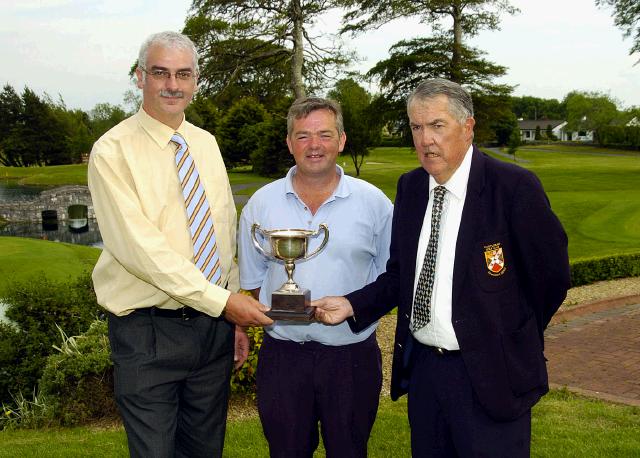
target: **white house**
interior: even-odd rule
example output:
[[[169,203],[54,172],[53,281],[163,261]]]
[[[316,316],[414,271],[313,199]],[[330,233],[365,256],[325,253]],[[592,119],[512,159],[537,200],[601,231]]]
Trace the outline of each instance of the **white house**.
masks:
[[[589,142],[593,141],[593,131],[571,131],[566,128],[568,122],[561,120],[552,120],[543,119],[539,120],[518,120],[518,125],[521,135],[522,142],[535,141],[535,134],[538,127],[542,138],[545,139],[548,126],[551,126],[552,133],[559,141],[578,141]]]

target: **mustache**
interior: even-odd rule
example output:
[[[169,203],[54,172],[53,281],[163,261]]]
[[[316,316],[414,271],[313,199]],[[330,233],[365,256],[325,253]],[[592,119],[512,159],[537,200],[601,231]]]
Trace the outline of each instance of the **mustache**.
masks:
[[[177,90],[178,91],[173,91],[165,89],[160,91],[160,96],[163,97],[176,97],[183,98],[184,96],[183,91]]]

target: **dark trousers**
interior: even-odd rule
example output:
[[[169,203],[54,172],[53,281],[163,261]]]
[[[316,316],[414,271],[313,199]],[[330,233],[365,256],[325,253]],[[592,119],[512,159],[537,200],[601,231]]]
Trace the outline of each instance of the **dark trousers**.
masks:
[[[376,417],[382,380],[380,351],[374,334],[361,343],[331,347],[314,342],[298,343],[274,339],[265,334],[258,361],[257,384],[258,409],[263,429],[272,457],[311,457],[319,442],[318,423],[319,421],[327,457],[366,457],[368,439]]]
[[[441,355],[414,340],[408,400],[408,411],[411,430],[412,457],[447,457],[528,458],[530,453],[531,411],[514,420],[506,422],[495,421],[487,415],[477,401],[460,352]]]
[[[114,394],[124,423],[131,457],[218,457],[222,456],[229,391],[229,381],[233,359],[234,334],[232,325],[224,320],[202,315],[186,320],[155,315],[149,308],[121,317],[109,314],[109,335],[114,365]]]

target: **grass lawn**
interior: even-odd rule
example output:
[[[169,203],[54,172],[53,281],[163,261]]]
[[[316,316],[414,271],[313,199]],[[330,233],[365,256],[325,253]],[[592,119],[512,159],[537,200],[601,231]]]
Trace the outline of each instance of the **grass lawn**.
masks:
[[[573,395],[563,391],[552,391],[534,408],[532,419],[532,457],[562,458],[587,457],[635,457],[640,449],[640,408],[605,403]],[[70,429],[0,431],[0,457],[119,457],[128,457],[123,429],[110,429],[74,428]],[[369,456],[373,458],[410,457],[410,437],[406,409],[406,397],[395,403],[383,397],[369,444]],[[224,456],[230,458],[267,457],[269,452],[261,430],[259,419],[230,421],[227,428]],[[314,456],[321,457],[325,454],[322,447]]]
[[[640,161],[640,154],[627,151],[606,150],[590,147],[544,145],[540,148],[528,147],[518,151],[517,158],[526,160],[517,163],[535,172],[542,182],[555,212],[562,222],[569,237],[569,253],[572,260],[595,256],[640,252]],[[392,200],[395,196],[397,179],[400,174],[418,167],[419,163],[410,148],[376,148],[365,160],[365,164],[361,171],[361,177],[382,189]],[[355,173],[353,166],[345,159],[347,173]]]
[[[0,166],[0,179],[4,179],[12,181],[18,184],[29,185],[57,186],[74,184],[83,185],[87,184],[87,164],[74,164],[72,165],[49,166],[43,167],[12,167]],[[265,183],[270,181],[270,179],[258,176],[245,167],[236,169],[229,172],[229,178],[232,185],[250,183]]]
[[[85,246],[15,237],[0,237],[0,298],[7,285],[13,282],[26,280],[41,272],[45,272],[48,278],[54,280],[65,280],[78,275],[84,270],[92,269],[100,253],[99,249]]]

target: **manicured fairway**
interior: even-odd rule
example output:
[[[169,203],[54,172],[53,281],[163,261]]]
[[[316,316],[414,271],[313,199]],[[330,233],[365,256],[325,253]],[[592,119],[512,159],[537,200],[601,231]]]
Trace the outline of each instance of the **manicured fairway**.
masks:
[[[518,164],[535,172],[542,182],[554,210],[562,222],[569,236],[569,252],[572,260],[583,258],[624,253],[640,252],[640,153],[578,147],[562,146],[559,153],[545,148],[528,148],[517,152]],[[420,165],[410,148],[377,148],[366,160],[360,177],[380,187],[391,198],[395,197],[396,183],[399,175]],[[347,163],[347,172],[352,173],[354,168]],[[513,159],[498,158],[509,161]]]

